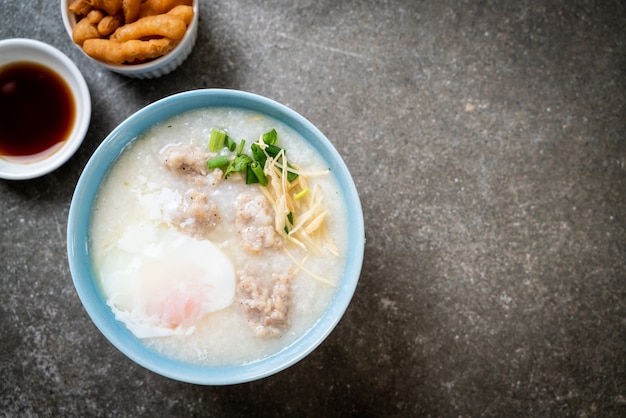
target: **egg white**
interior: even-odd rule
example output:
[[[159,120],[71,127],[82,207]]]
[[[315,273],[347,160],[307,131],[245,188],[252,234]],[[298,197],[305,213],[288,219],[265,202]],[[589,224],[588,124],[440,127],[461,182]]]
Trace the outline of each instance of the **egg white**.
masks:
[[[100,278],[107,301],[117,319],[139,338],[145,338],[192,333],[198,321],[208,314],[226,308],[232,304],[235,293],[235,276],[233,264],[219,248],[208,240],[198,240],[174,230],[146,224],[131,227],[114,243],[103,258],[100,269]]]

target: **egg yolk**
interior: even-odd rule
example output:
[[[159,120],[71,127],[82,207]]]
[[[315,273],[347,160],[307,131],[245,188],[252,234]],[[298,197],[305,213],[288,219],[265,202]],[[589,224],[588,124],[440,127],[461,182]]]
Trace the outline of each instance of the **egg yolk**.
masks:
[[[203,289],[203,269],[194,269],[189,266],[182,266],[173,271],[168,270],[168,266],[160,261],[144,267],[144,274],[148,277],[143,281],[146,303],[146,314],[157,319],[162,325],[174,328],[197,321],[211,307],[204,308],[202,293],[211,289]]]

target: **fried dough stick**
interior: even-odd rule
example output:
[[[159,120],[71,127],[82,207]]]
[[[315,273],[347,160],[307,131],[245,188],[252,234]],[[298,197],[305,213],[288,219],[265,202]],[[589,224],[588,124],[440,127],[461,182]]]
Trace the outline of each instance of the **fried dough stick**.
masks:
[[[176,6],[183,5],[191,6],[193,1],[194,0],[145,0],[141,5],[139,15],[141,17],[166,13]]]
[[[138,19],[141,4],[141,0],[123,0],[122,7],[124,19],[126,24],[132,23]]]
[[[110,36],[110,40],[118,42],[124,42],[130,40],[134,40],[149,37],[161,36],[169,39],[178,40],[182,39],[186,31],[187,27],[183,20],[175,16],[166,14],[144,17],[134,22],[120,27]]]
[[[140,40],[131,40],[124,42],[120,42],[104,39],[88,39],[83,44],[84,51],[90,56],[96,59],[101,60],[110,64],[119,65],[126,62],[141,61],[152,59],[165,55],[176,46],[177,41],[165,37],[160,39],[152,39],[144,41]]]
[[[83,0],[84,2],[89,4],[94,8],[104,10],[110,15],[114,15],[121,9],[123,0]]]
[[[167,14],[170,15],[175,16],[179,18],[184,21],[186,25],[190,24],[194,14],[193,8],[190,6],[184,5],[180,5],[171,9]]]

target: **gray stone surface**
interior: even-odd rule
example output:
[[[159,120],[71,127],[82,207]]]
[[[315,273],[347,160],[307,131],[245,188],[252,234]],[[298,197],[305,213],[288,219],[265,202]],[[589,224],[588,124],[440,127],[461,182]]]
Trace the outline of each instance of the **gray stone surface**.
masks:
[[[178,71],[155,81],[136,81],[102,70],[81,55],[64,32],[57,1],[4,0],[0,6],[0,38],[25,37],[46,41],[71,56],[83,73],[92,92],[93,118],[85,143],[68,163],[50,175],[32,181],[0,182],[0,416],[280,416],[525,416],[626,417],[626,8],[622,0],[602,1],[328,1],[201,1],[199,40],[191,56]],[[338,327],[315,352],[288,370],[262,381],[227,387],[205,387],[168,380],[133,364],[99,333],[83,309],[73,287],[66,257],[65,231],[71,194],[84,165],[101,140],[122,120],[146,104],[176,92],[205,87],[235,88],[261,94],[290,106],[316,124],[335,144],[354,176],[363,203],[367,237],[365,264],[354,299]]]

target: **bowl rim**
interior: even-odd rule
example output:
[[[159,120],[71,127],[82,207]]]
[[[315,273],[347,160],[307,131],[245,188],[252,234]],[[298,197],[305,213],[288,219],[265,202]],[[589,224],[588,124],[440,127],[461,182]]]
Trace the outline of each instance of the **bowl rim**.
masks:
[[[101,333],[119,350],[136,363],[160,375],[184,382],[207,385],[226,385],[242,383],[260,379],[277,373],[298,362],[319,346],[334,329],[344,314],[354,294],[361,272],[365,242],[364,222],[361,204],[356,187],[345,163],[329,140],[305,118],[290,108],[273,100],[253,93],[227,89],[198,89],[175,94],[159,100],[139,110],[125,120],[110,133],[92,155],[78,181],[69,209],[67,232],[67,249],[71,275],[76,290],[85,310]],[[295,130],[320,153],[335,175],[346,205],[349,219],[348,236],[350,244],[343,278],[330,305],[319,320],[302,336],[279,352],[250,363],[234,366],[197,366],[163,356],[148,348],[116,319],[99,291],[89,259],[89,249],[87,237],[92,205],[101,181],[110,166],[133,139],[156,123],[186,111],[208,107],[235,107],[259,112],[275,118]]]
[[[129,76],[137,76],[146,74],[157,73],[159,69],[166,67],[176,60],[180,53],[184,53],[187,49],[189,42],[195,42],[197,27],[199,23],[199,0],[193,0],[192,7],[194,11],[194,15],[183,37],[177,45],[170,51],[166,54],[160,57],[141,64],[127,64],[115,65],[93,58],[86,53],[81,46],[73,42],[72,35],[73,29],[76,24],[76,20],[70,16],[69,7],[70,0],[60,0],[62,18],[65,29],[69,36],[71,42],[85,57],[107,69],[116,73]]]
[[[88,86],[81,72],[72,60],[58,49],[49,44],[38,40],[26,38],[8,38],[0,41],[0,56],[4,52],[27,52],[31,55],[4,62],[0,59],[0,67],[20,62],[30,62],[45,66],[56,73],[67,85],[73,96],[75,107],[75,120],[71,133],[60,148],[44,158],[33,162],[16,162],[0,158],[0,178],[11,180],[25,180],[40,177],[57,169],[71,158],[83,142],[88,130],[91,119],[91,98]]]

